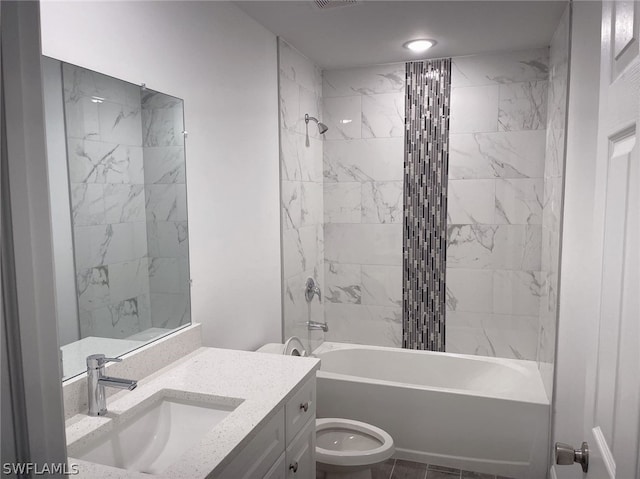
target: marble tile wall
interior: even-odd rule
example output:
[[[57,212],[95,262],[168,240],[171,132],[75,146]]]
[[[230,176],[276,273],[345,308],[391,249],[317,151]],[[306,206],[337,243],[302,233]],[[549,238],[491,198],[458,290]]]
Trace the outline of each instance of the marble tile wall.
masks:
[[[145,182],[143,170],[142,130],[140,87],[69,64],[63,64],[64,103],[75,254],[80,331],[82,337],[93,336],[124,338],[151,327],[150,285],[148,276],[147,235],[145,216]]]
[[[168,95],[150,90],[143,90],[141,97],[142,138],[145,192],[146,231],[148,250],[148,269],[151,323],[155,327],[172,329],[190,322],[190,288],[186,186],[185,166],[184,109],[182,100]]]
[[[561,217],[563,197],[563,183],[565,159],[565,129],[567,114],[567,107],[569,63],[570,10],[567,8],[554,34],[550,50],[550,67],[547,109],[548,115],[543,193],[544,202],[542,210],[542,245],[541,268],[542,294],[540,302],[538,332],[538,363],[548,397],[552,397],[557,312],[558,306],[559,268]]]
[[[547,283],[542,268],[543,219],[545,206],[545,147],[547,135],[547,102],[549,50],[545,49],[453,58],[451,103],[447,267],[447,351],[483,355],[536,360],[538,344],[538,316]]]
[[[402,251],[405,63],[323,71],[322,93],[323,101],[323,121],[329,128],[323,143],[324,240],[325,318],[329,325],[326,340],[401,347],[402,343]]]
[[[278,42],[279,74],[281,196],[283,265],[283,319],[285,340],[294,335],[299,337],[307,348],[314,349],[323,341],[323,332],[309,332],[305,323],[309,320],[323,322],[326,296],[324,264],[323,199],[323,141],[314,123],[304,124],[305,113],[327,123],[322,114],[322,80],[320,68],[280,38]],[[304,298],[304,287],[307,277],[312,277],[320,287],[324,296],[321,303],[316,296],[310,305]]]

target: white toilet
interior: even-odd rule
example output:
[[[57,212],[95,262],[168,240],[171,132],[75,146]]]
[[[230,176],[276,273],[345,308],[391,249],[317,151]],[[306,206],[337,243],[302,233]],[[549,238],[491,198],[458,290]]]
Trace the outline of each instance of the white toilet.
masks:
[[[338,418],[325,418],[316,420],[316,462],[318,473],[318,479],[371,479],[371,467],[388,459],[394,454],[395,450],[393,439],[388,433],[377,427],[360,421]]]

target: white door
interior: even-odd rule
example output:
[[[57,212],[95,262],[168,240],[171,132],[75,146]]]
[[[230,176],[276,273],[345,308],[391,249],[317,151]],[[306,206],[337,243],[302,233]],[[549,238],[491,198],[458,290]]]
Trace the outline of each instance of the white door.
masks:
[[[600,89],[595,190],[594,194],[595,216],[593,234],[598,247],[593,259],[600,266],[594,269],[599,281],[599,309],[595,311],[596,321],[585,320],[585,326],[593,329],[589,340],[585,346],[585,391],[583,436],[590,449],[589,471],[584,477],[591,479],[640,479],[638,464],[640,449],[640,256],[640,147],[638,140],[640,125],[640,68],[639,45],[640,4],[635,1],[603,2],[602,12]],[[564,244],[563,248],[571,248],[571,244]]]

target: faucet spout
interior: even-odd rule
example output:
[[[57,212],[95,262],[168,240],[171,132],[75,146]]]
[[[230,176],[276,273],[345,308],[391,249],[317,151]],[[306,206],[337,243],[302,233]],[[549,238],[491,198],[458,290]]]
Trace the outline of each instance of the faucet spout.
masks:
[[[126,389],[131,391],[137,387],[137,381],[119,378],[109,377],[105,377],[98,378],[98,384],[102,386],[115,388],[120,389]]]
[[[322,323],[313,321],[309,321],[307,322],[308,330],[321,330],[324,332],[328,332],[329,328],[328,329],[328,325],[326,322]]]

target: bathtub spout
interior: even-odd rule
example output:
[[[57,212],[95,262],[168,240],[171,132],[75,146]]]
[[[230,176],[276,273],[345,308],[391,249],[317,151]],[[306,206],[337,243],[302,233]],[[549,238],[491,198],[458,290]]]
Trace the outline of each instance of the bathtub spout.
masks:
[[[307,322],[308,330],[321,330],[324,332],[328,332],[329,328],[328,329],[328,325],[326,322],[322,323],[313,321],[309,321]]]

